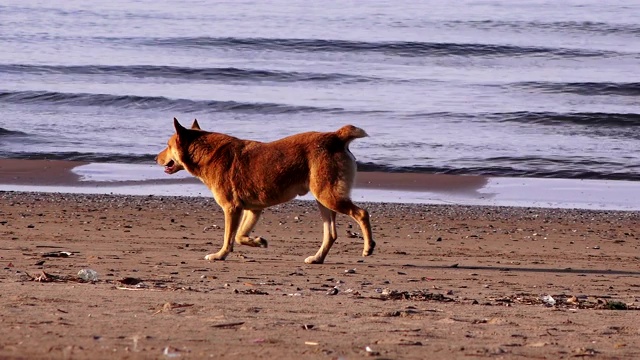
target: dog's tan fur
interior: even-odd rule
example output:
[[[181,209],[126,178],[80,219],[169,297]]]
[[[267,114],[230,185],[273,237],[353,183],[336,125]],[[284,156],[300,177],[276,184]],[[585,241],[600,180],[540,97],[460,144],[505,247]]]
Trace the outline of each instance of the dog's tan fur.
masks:
[[[375,246],[372,235],[368,212],[352,203],[350,196],[356,173],[356,162],[347,145],[354,139],[367,136],[365,131],[351,125],[347,125],[334,132],[305,132],[267,143],[240,139],[224,134],[201,130],[196,119],[190,129],[185,128],[174,118],[175,134],[169,139],[167,148],[160,152],[156,159],[157,163],[165,167],[165,172],[171,174],[184,169],[201,180],[211,191],[217,203],[222,207],[225,217],[224,245],[219,252],[206,255],[206,260],[224,260],[233,249],[233,240],[239,244],[257,247],[267,247],[267,241],[260,237],[250,239],[250,235],[264,208],[289,201],[297,196],[311,192],[316,199],[324,225],[324,234],[322,244],[316,254],[305,259],[305,263],[322,263],[337,237],[335,218],[337,212],[351,216],[360,225],[364,241],[363,256],[371,255]]]

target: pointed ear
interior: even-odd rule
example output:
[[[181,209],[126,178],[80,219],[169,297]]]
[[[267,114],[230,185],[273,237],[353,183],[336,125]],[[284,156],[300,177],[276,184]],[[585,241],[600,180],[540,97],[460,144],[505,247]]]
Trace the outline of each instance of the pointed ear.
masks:
[[[194,119],[194,120],[192,124],[191,129],[197,130],[201,130],[201,129],[197,120],[198,119]]]
[[[186,133],[187,131],[187,129],[182,126],[177,119],[177,118],[174,117],[174,125],[176,132],[177,133],[179,137]]]

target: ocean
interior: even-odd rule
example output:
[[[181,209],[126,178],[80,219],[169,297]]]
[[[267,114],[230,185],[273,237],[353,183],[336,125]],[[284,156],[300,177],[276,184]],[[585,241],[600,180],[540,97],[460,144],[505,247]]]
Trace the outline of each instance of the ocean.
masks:
[[[396,171],[513,177],[640,180],[640,1],[577,1],[531,0],[457,1],[205,1],[78,1],[3,0],[0,6],[0,158],[79,160],[98,163],[150,164],[173,132],[173,116],[188,126],[196,117],[203,129],[266,142],[301,131],[331,131],[349,123],[363,128],[371,135],[350,145],[361,170]]]

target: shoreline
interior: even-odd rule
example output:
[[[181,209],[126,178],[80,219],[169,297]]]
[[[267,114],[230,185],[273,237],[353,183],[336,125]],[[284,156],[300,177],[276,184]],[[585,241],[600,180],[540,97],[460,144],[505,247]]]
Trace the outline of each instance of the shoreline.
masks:
[[[358,172],[352,198],[357,202],[367,202],[503,206],[635,211],[640,210],[640,202],[627,194],[640,192],[640,182],[613,180],[552,179],[542,178],[511,178],[415,173]],[[152,165],[99,163],[52,160],[34,160],[0,159],[0,191],[94,194],[211,197],[209,190],[196,179],[185,172],[172,176],[164,174],[161,167]],[[298,199],[313,200],[312,196],[308,194]]]

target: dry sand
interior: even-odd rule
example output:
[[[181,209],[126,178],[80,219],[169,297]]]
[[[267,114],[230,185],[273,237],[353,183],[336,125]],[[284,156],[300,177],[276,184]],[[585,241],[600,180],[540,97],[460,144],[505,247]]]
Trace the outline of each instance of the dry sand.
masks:
[[[362,242],[354,223],[345,216],[338,216],[339,238],[323,265],[305,265],[302,260],[319,249],[322,225],[314,203],[297,201],[267,210],[254,233],[269,239],[269,249],[237,247],[225,262],[206,262],[203,255],[219,249],[222,239],[222,214],[211,198],[201,198],[71,195],[0,192],[0,359],[46,359],[148,358],[171,359],[203,358],[436,359],[571,359],[575,358],[640,359],[640,273],[640,215],[636,212],[606,212],[575,210],[419,205],[363,204],[370,210],[377,247],[373,257],[361,258]],[[94,282],[78,282],[76,273],[83,268],[95,269],[100,277]],[[543,296],[551,295],[556,305],[544,305]]]

